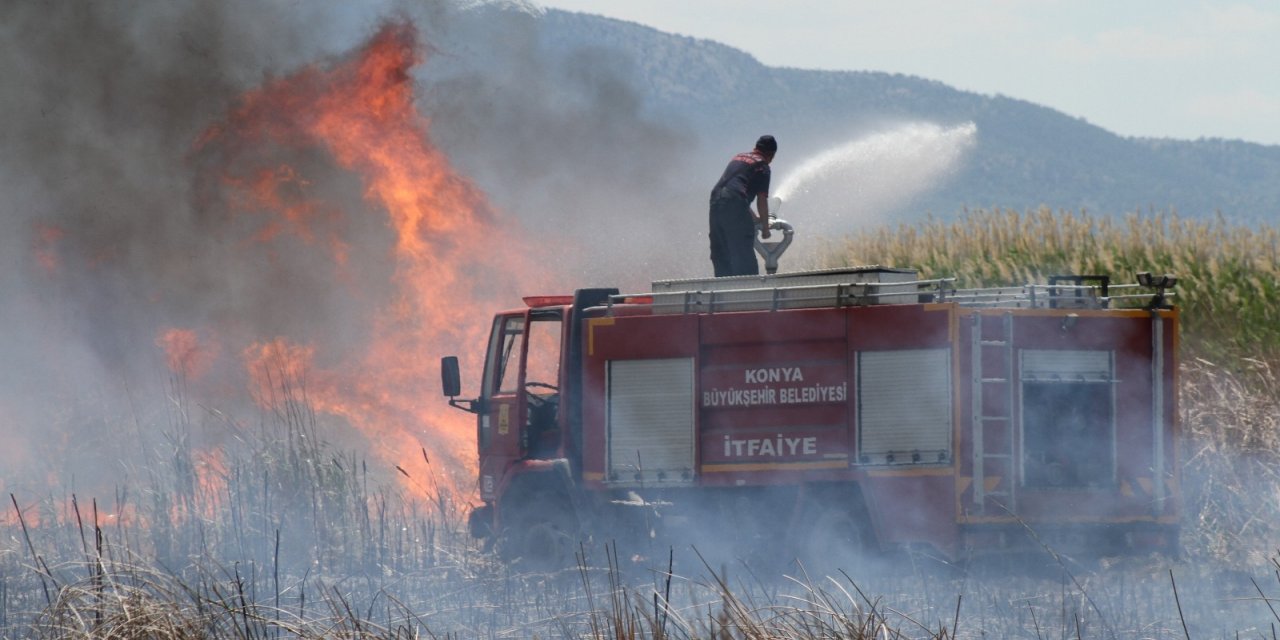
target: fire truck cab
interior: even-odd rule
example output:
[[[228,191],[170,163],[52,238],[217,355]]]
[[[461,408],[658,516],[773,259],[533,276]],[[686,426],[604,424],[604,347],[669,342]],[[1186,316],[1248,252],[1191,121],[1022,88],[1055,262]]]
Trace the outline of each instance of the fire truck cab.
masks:
[[[1107,276],[1058,276],[1043,284],[993,289],[955,289],[953,279],[921,280],[913,270],[874,266],[773,275],[654,282],[649,293],[624,295],[613,289],[583,289],[570,296],[526,298],[527,307],[499,313],[493,321],[478,398],[459,401],[458,359],[444,359],[445,392],[452,404],[476,413],[481,507],[471,515],[472,534],[492,538],[507,558],[564,564],[583,539],[675,544],[703,540],[745,553],[761,548],[818,562],[903,549],[924,549],[947,559],[1032,546],[1101,554],[1177,549],[1179,506],[1176,391],[1177,311],[1169,302],[1175,278],[1142,274],[1134,285],[1114,285]]]

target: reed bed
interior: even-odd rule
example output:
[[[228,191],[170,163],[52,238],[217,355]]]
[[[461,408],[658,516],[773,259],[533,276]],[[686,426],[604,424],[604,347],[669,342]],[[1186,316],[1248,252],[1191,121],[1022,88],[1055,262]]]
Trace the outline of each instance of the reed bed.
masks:
[[[1133,213],[1119,218],[1043,208],[1025,212],[1001,209],[967,211],[954,221],[929,220],[918,224],[870,229],[825,245],[817,254],[822,267],[870,264],[917,267],[924,278],[959,277],[961,287],[979,287],[1042,283],[1053,274],[1111,274],[1116,281],[1133,282],[1136,272],[1168,273],[1178,276],[1176,304],[1182,309],[1184,345],[1190,352],[1218,359],[1263,354],[1271,357],[1280,354],[1280,230],[1271,226],[1239,225],[1220,217],[1209,220],[1180,218],[1176,213]]]
[[[118,495],[139,495],[132,518],[104,518],[95,499],[50,496],[34,506],[9,496],[8,518],[0,539],[0,636],[16,638],[418,638],[979,638],[984,637],[1091,638],[1272,637],[1274,598],[1280,597],[1280,567],[1275,561],[1280,484],[1276,476],[1280,382],[1263,359],[1224,368],[1202,358],[1183,363],[1184,558],[1136,557],[1089,563],[1045,553],[1013,568],[982,563],[953,567],[924,556],[905,555],[848,568],[757,565],[750,559],[710,568],[694,548],[624,550],[608,545],[582,546],[577,566],[550,573],[516,573],[462,532],[463,513],[435,506],[464,502],[455,497],[425,501],[397,490],[393,473],[377,474],[353,454],[338,452],[315,432],[319,427],[301,399],[254,429],[242,429],[223,453],[224,486],[214,494],[201,481],[199,451],[184,450],[180,436],[144,485]],[[27,524],[24,513],[43,512],[41,524]]]
[[[746,565],[718,569],[637,562],[607,548],[603,558],[582,556],[579,566],[552,573],[511,574],[498,564],[472,565],[472,571],[448,575],[432,572],[331,575],[298,573],[296,567],[277,571],[251,562],[193,558],[188,565],[172,569],[104,547],[103,554],[42,568],[6,561],[5,637],[64,638],[550,638],[982,638],[987,637],[1100,638],[1269,637],[1271,626],[1280,622],[1267,604],[1280,593],[1276,578],[1263,567],[1253,572],[1181,564],[1169,567],[1152,558],[1127,559],[1109,566],[1018,571],[974,567],[958,574],[940,574],[906,563],[894,571],[849,569],[828,575],[795,570],[790,578],[759,575]]]
[[[1193,558],[1227,566],[1256,566],[1280,546],[1280,381],[1274,368],[1278,362],[1246,357],[1225,368],[1202,358],[1193,358],[1182,366],[1181,398],[1183,439],[1183,488],[1187,520],[1184,526],[1183,542]]]

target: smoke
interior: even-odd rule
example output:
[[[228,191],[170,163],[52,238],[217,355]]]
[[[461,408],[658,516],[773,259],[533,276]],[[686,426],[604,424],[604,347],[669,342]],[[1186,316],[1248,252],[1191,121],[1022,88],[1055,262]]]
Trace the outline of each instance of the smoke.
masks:
[[[856,139],[813,156],[785,175],[773,193],[785,202],[784,216],[813,235],[841,235],[869,225],[879,225],[890,213],[900,210],[914,198],[940,186],[955,170],[975,144],[977,128],[972,122],[947,128],[931,123],[910,123]]]
[[[18,475],[18,459],[45,469],[35,480],[70,479],[91,487],[122,480],[134,452],[120,435],[128,429],[148,438],[157,435],[140,425],[166,424],[168,373],[155,338],[167,326],[205,326],[204,347],[233,346],[223,366],[232,366],[243,337],[285,333],[343,338],[350,315],[330,300],[331,271],[317,255],[280,242],[274,252],[248,251],[255,221],[207,198],[210,181],[195,150],[195,140],[251,86],[357,44],[381,19],[376,5],[365,5],[362,13],[341,4],[269,5],[243,2],[179,1],[175,3],[4,3],[0,8],[0,71],[5,78],[0,125],[0,250],[6,258],[0,284],[5,332],[1,334],[0,419],[4,421],[6,453],[2,475]],[[327,187],[359,194],[354,180],[335,173]]]
[[[564,276],[563,289],[593,285],[646,290],[650,279],[705,269],[705,184],[689,185],[698,139],[686,123],[650,112],[640,81],[639,62],[619,50],[601,47],[564,47],[550,41],[536,11],[514,11],[488,4],[457,14],[444,32],[432,32],[428,37],[442,52],[423,65],[423,109],[431,115],[433,138],[467,174],[481,186],[499,208],[524,221],[530,242],[547,247],[540,256]],[[689,228],[692,216],[698,250],[691,252],[683,237],[672,242],[673,230]],[[555,246],[568,246],[570,251],[554,251]]]
[[[50,478],[75,477],[82,486],[108,486],[130,473],[136,451],[122,431],[153,443],[182,417],[165,397],[177,391],[215,395],[208,409],[234,409],[227,397],[245,395],[242,350],[250,343],[286,335],[293,343],[319,344],[316,366],[342,369],[375,330],[367,310],[385,305],[393,293],[392,232],[366,201],[361,177],[338,166],[323,149],[202,143],[248,91],[357,48],[388,18],[412,20],[428,44],[428,63],[417,70],[418,108],[430,118],[432,141],[521,226],[536,258],[560,276],[560,290],[597,284],[641,286],[677,255],[662,237],[677,212],[652,194],[677,191],[682,162],[662,155],[686,136],[677,123],[659,122],[647,113],[629,58],[604,50],[547,51],[536,12],[520,5],[458,6],[446,1],[288,4],[187,0],[177,2],[60,4],[4,3],[0,8],[0,70],[6,79],[0,126],[0,242],[3,333],[0,337],[0,425],[5,431],[2,481],[42,489]],[[281,167],[272,178],[285,186],[271,194],[290,215],[272,216],[241,195],[262,167]],[[192,365],[179,390],[165,360]],[[214,443],[224,436],[214,424],[201,437]],[[460,354],[478,353],[481,345],[456,345]],[[17,460],[46,467],[33,476]],[[704,262],[701,251],[679,257]],[[184,354],[163,353],[177,344]]]

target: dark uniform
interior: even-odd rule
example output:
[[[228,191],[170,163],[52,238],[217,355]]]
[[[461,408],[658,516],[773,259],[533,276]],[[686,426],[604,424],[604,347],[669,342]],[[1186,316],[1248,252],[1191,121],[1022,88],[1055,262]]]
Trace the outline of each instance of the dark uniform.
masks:
[[[759,274],[759,268],[754,249],[756,221],[749,207],[750,203],[759,194],[768,195],[771,173],[767,158],[759,148],[749,152],[738,154],[731,160],[711,193],[709,222],[711,258],[715,277]]]

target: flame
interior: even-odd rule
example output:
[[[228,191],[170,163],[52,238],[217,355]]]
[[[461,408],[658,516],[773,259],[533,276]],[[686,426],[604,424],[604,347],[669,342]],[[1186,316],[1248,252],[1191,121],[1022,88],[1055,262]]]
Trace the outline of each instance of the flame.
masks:
[[[17,436],[18,432],[14,426],[16,422],[9,414],[9,410],[4,404],[0,404],[0,468],[17,468],[22,459],[27,457],[25,449],[25,443]],[[17,523],[17,514],[13,512],[12,504],[5,504],[0,509],[0,526],[9,526]],[[7,496],[9,491],[4,474],[0,474],[0,496]]]
[[[232,213],[268,211],[274,212],[279,219],[268,219],[253,236],[254,241],[265,243],[285,234],[291,234],[301,239],[306,244],[315,244],[318,240],[311,226],[318,221],[334,222],[343,218],[340,210],[323,202],[304,197],[313,184],[292,166],[284,164],[255,170],[246,176],[223,176],[223,182],[232,189]],[[336,233],[327,233],[324,239],[336,264],[341,267],[347,264],[349,243]]]
[[[197,493],[194,513],[207,519],[213,519],[219,511],[227,494],[227,485],[229,472],[223,451],[219,449],[209,449],[193,452],[193,471],[195,478],[195,486]],[[182,522],[185,514],[181,511],[182,503],[174,502],[174,510],[171,514],[171,521],[175,523]]]
[[[475,460],[472,419],[447,407],[436,395],[439,355],[482,347],[489,315],[517,298],[514,292],[545,282],[546,276],[523,260],[508,221],[493,210],[480,190],[454,169],[446,156],[428,141],[429,120],[416,110],[409,70],[423,59],[415,30],[409,23],[386,24],[360,51],[327,67],[311,66],[246,93],[224,121],[206,130],[196,147],[277,147],[326,152],[339,167],[361,176],[367,208],[385,215],[396,236],[388,249],[394,261],[394,299],[373,313],[370,343],[357,361],[322,367],[315,364],[328,354],[324,344],[303,344],[286,336],[256,342],[242,351],[254,399],[267,403],[283,386],[305,384],[307,400],[318,411],[343,417],[366,436],[388,467],[398,469],[410,488],[429,497],[441,481],[430,459],[443,460],[452,479],[474,480]],[[222,182],[236,194],[233,204],[239,210],[267,210],[275,217],[253,237],[264,243],[286,233],[310,243],[315,240],[311,224],[344,215],[311,195],[311,184],[295,166],[273,164],[256,167],[237,166]],[[341,237],[327,239],[335,265],[346,264],[348,247]]]
[[[209,370],[217,356],[217,346],[210,341],[201,342],[196,330],[188,329],[171,328],[161,332],[155,342],[164,352],[167,365],[171,372],[185,379],[198,382]]]
[[[62,227],[56,225],[40,223],[35,225],[35,244],[34,251],[37,264],[48,273],[54,273],[58,271],[61,265],[61,260],[58,254],[58,246],[66,234]]]
[[[307,381],[314,357],[315,347],[294,345],[282,336],[270,341],[256,343],[245,349],[242,356],[251,379],[250,391],[260,406],[269,407],[274,403],[269,399],[281,385],[290,385]]]

